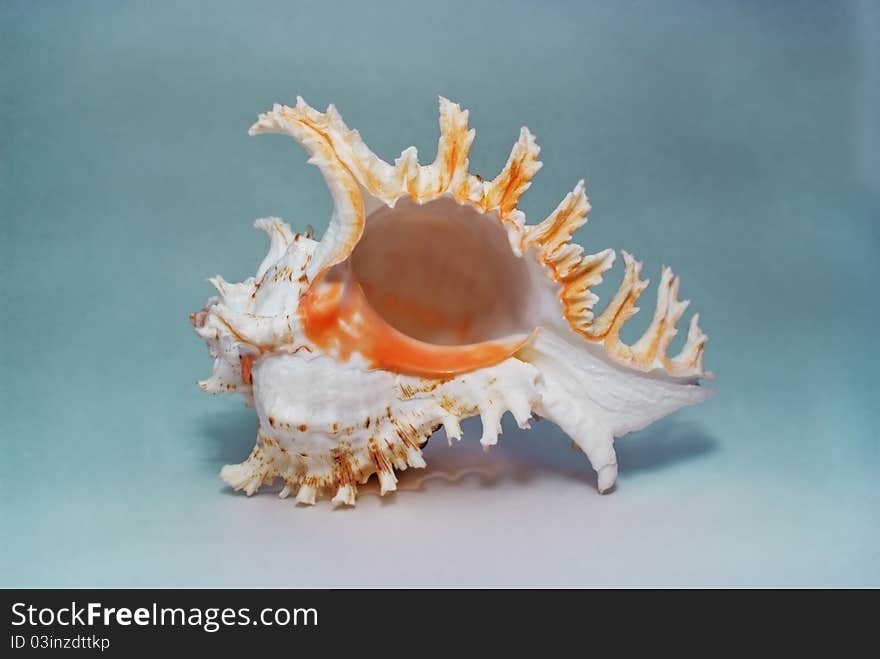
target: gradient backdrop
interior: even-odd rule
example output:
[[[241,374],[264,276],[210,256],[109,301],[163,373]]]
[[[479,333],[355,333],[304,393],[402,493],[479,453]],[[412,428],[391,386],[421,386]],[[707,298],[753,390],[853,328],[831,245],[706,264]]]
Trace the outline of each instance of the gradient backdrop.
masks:
[[[0,407],[0,585],[262,585],[285,586],[482,585],[880,585],[877,304],[880,232],[880,8],[877,3],[575,2],[14,2],[0,1]],[[583,176],[595,210],[577,238],[591,250],[609,246],[634,251],[655,282],[662,263],[673,264],[711,339],[707,355],[717,396],[618,443],[621,473],[616,493],[601,497],[585,458],[547,421],[524,433],[507,419],[499,446],[484,456],[476,422],[459,446],[432,439],[426,473],[407,472],[395,497],[363,493],[355,510],[333,510],[327,501],[307,510],[267,493],[250,499],[227,490],[216,476],[221,465],[242,460],[252,447],[256,416],[237,398],[205,395],[194,385],[212,365],[187,318],[212,292],[204,278],[220,272],[231,281],[251,275],[265,252],[264,236],[250,227],[257,216],[280,215],[297,228],[325,228],[331,203],[318,172],[294,142],[280,137],[248,138],[246,128],[275,101],[293,103],[298,93],[320,108],[332,101],[382,157],[392,159],[412,143],[428,162],[436,150],[438,93],[469,107],[476,133],[471,171],[495,175],[524,123],[539,137],[544,167],[522,204],[531,221],[541,220]]]

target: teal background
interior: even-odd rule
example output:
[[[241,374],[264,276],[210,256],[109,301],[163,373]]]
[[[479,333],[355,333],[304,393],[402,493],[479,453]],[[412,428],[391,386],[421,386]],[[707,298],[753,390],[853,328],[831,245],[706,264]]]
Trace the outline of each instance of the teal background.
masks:
[[[877,305],[880,191],[880,7],[877,3],[631,2],[11,2],[0,1],[0,407],[0,585],[274,585],[621,585],[880,586]],[[257,113],[300,94],[318,108],[332,101],[380,155],[390,160],[412,143],[427,162],[436,150],[438,93],[469,107],[477,136],[471,155],[471,171],[494,176],[524,123],[539,137],[544,166],[521,205],[533,222],[542,219],[583,176],[595,210],[577,239],[593,251],[608,246],[633,250],[655,282],[662,263],[673,265],[711,338],[706,363],[717,375],[714,398],[618,442],[621,476],[615,493],[599,497],[588,462],[546,421],[524,433],[507,420],[498,448],[485,456],[478,446],[479,424],[470,423],[460,446],[431,440],[426,473],[405,473],[399,494],[382,499],[366,491],[354,510],[333,510],[327,501],[306,510],[268,494],[248,498],[228,491],[216,476],[221,464],[243,460],[252,445],[256,417],[238,398],[207,396],[194,385],[212,366],[187,317],[212,293],[204,278],[217,272],[234,281],[253,273],[265,251],[264,237],[250,227],[256,217],[278,214],[297,228],[325,228],[331,203],[319,174],[291,139],[245,135]]]

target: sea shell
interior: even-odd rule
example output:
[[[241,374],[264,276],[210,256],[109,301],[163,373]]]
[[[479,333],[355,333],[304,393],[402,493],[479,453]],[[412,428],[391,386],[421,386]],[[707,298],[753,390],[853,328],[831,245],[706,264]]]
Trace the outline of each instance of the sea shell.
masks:
[[[465,110],[441,97],[439,150],[433,164],[419,165],[415,148],[406,149],[393,165],[379,159],[331,106],[322,114],[299,99],[294,107],[276,105],[252,126],[249,134],[280,133],[296,138],[322,172],[333,198],[335,210],[319,243],[274,218],[256,220],[256,226],[268,235],[271,247],[253,277],[232,285],[218,276],[210,279],[219,293],[190,318],[215,360],[213,375],[199,385],[208,392],[241,392],[260,418],[256,446],[243,463],[222,468],[222,480],[249,495],[280,478],[283,498],[295,492],[297,502],[312,504],[319,493],[333,494],[332,503],[354,505],[358,485],[377,474],[382,494],[396,489],[395,470],[426,466],[419,447],[441,426],[450,440],[461,438],[460,420],[480,415],[485,448],[497,443],[502,415],[509,410],[521,428],[536,414],[557,424],[585,453],[598,475],[598,490],[608,492],[618,476],[613,440],[706,397],[702,356],[707,339],[694,314],[682,352],[672,358],[666,354],[688,302],[678,300],[679,281],[667,267],[662,270],[654,317],[644,335],[630,346],[620,339],[620,327],[639,310],[634,306],[649,282],[640,278],[641,264],[624,251],[622,284],[601,313],[592,312],[598,298],[592,291],[616,259],[610,248],[590,255],[570,240],[590,211],[582,180],[544,221],[530,226],[516,204],[541,166],[535,137],[524,127],[502,171],[488,182],[468,172],[468,155],[474,136]]]

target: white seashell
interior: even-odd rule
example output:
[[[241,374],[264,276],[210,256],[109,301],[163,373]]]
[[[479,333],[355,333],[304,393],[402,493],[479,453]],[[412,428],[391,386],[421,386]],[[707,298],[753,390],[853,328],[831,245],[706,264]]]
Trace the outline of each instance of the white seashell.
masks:
[[[392,166],[374,155],[331,105],[324,114],[299,101],[294,108],[277,105],[251,128],[251,133],[287,133],[301,142],[323,174],[334,200],[334,212],[321,242],[294,232],[278,218],[256,220],[255,226],[269,235],[270,247],[254,277],[233,285],[216,276],[210,280],[219,293],[190,318],[214,358],[214,373],[199,385],[208,392],[241,392],[260,417],[256,446],[244,463],[223,467],[221,478],[249,495],[280,478],[282,499],[294,493],[297,503],[313,504],[319,493],[330,494],[334,505],[354,505],[358,486],[377,473],[382,495],[396,489],[395,470],[426,467],[419,448],[442,426],[449,440],[461,438],[460,420],[480,415],[485,448],[497,443],[503,414],[510,411],[520,427],[527,427],[533,413],[557,423],[586,454],[597,474],[600,492],[612,488],[618,474],[613,439],[644,427],[681,407],[704,400],[702,355],[707,339],[693,316],[684,349],[674,358],[666,354],[688,303],[677,300],[679,280],[663,268],[654,318],[642,338],[628,346],[619,339],[620,327],[639,310],[634,305],[649,282],[640,279],[641,264],[624,251],[623,283],[602,312],[595,316],[596,295],[591,291],[615,261],[612,249],[588,255],[570,239],[590,210],[582,181],[542,223],[529,226],[516,204],[541,166],[534,137],[524,127],[501,174],[488,182],[468,172],[468,152],[474,136],[465,110],[441,97],[438,154],[432,165],[419,165],[414,147],[404,151]]]

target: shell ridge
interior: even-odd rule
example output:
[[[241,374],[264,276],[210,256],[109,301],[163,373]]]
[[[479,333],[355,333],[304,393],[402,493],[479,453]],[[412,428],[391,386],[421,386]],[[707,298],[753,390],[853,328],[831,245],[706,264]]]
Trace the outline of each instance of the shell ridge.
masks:
[[[313,281],[317,275],[347,258],[361,237],[366,217],[360,186],[353,172],[337,154],[337,150],[332,136],[321,130],[322,126],[308,112],[315,112],[299,97],[297,106],[293,108],[276,105],[271,112],[260,115],[258,121],[249,129],[249,134],[254,135],[271,132],[291,135],[302,145],[310,156],[309,161],[320,169],[334,202],[333,212],[327,230],[318,245],[313,259],[306,273],[309,281]]]
[[[320,364],[307,365],[292,355],[282,365],[278,361],[254,364],[254,383],[268,388],[258,403],[260,422],[257,444],[249,457],[242,464],[225,466],[220,477],[233,488],[251,494],[281,477],[285,485],[280,495],[287,496],[297,487],[306,488],[302,503],[313,503],[319,493],[325,490],[333,494],[333,505],[354,505],[358,482],[364,482],[374,472],[379,478],[381,494],[396,490],[396,480],[392,469],[423,468],[425,464],[420,448],[437,427],[445,427],[451,440],[460,429],[460,419],[480,415],[484,429],[482,444],[487,447],[497,442],[501,416],[509,410],[521,422],[525,422],[539,402],[537,387],[539,371],[529,363],[514,359],[452,379],[442,381],[395,375],[380,371],[346,370],[345,381],[362,381],[352,390],[374,402],[340,401],[327,417],[339,415],[335,433],[328,431],[329,426],[306,426],[298,422],[314,404],[309,397],[322,390],[320,377],[337,377],[332,358],[319,356]],[[361,408],[365,416],[360,426],[348,428],[344,418],[353,416]],[[306,383],[301,379],[307,368],[314,377]],[[291,398],[291,386],[299,393]],[[384,401],[394,401],[389,407]]]

